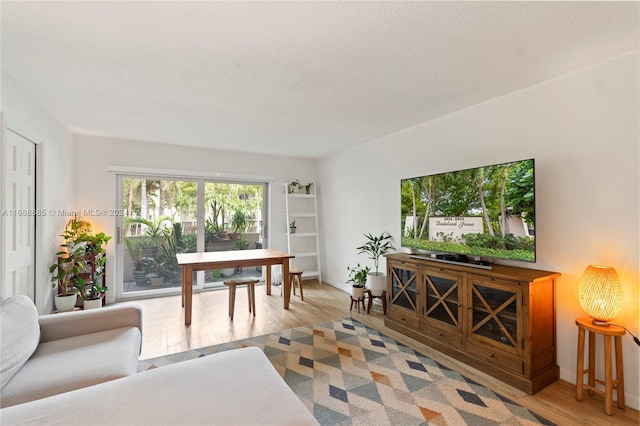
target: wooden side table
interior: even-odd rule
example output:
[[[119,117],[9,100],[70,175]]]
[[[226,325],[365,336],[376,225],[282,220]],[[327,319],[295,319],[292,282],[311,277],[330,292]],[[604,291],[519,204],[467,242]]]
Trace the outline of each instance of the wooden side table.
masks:
[[[625,409],[623,359],[621,337],[627,332],[624,328],[617,326],[600,326],[593,324],[591,318],[585,317],[575,319],[578,329],[578,345],[576,379],[576,399],[582,402],[583,390],[587,389],[590,396],[596,393],[605,397],[605,411],[606,415],[612,415],[613,397],[613,389],[617,389],[617,406],[621,409]],[[596,334],[602,335],[604,342],[604,371],[605,377],[604,381],[595,378],[595,342]],[[585,331],[589,331],[588,348],[588,368],[584,369],[584,357]],[[616,378],[613,378],[612,346],[611,341],[612,336],[615,340]],[[584,385],[584,374],[588,374],[588,383]],[[604,392],[596,387],[596,383],[604,386]]]

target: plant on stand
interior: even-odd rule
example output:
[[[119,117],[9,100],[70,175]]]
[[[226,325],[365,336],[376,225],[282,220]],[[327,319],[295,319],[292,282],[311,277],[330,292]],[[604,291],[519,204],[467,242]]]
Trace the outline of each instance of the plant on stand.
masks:
[[[385,231],[379,236],[374,236],[371,234],[362,234],[369,240],[364,244],[356,249],[359,250],[359,254],[365,253],[369,255],[369,259],[374,260],[375,272],[367,275],[367,287],[371,292],[372,296],[381,296],[386,288],[386,275],[382,272],[379,271],[379,258],[389,250],[394,248],[390,242],[391,236]]]
[[[359,300],[363,299],[364,295],[365,287],[365,282],[367,278],[367,275],[370,270],[370,267],[363,267],[358,263],[355,267],[351,268],[350,266],[347,266],[347,270],[349,271],[349,276],[346,284],[351,284],[351,297],[355,300]]]
[[[296,232],[297,227],[296,225],[296,221],[294,220],[289,224],[290,234],[295,234]]]
[[[52,275],[52,281],[53,287],[58,289],[55,299],[55,306],[57,311],[71,311],[75,306],[77,299],[77,285],[84,285],[84,280],[80,277],[80,273],[86,269],[85,252],[86,241],[75,245],[74,241],[66,241],[61,245],[64,249],[57,253],[57,261],[50,266],[49,270]]]

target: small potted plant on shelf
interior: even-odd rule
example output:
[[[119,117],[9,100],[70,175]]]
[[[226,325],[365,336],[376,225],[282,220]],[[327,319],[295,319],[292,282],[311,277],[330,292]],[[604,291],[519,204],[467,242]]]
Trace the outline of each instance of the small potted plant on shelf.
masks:
[[[294,192],[298,191],[302,190],[303,186],[299,181],[297,178],[296,180],[290,183],[289,182],[288,189],[289,194],[296,193]]]
[[[346,284],[351,284],[351,295],[352,299],[357,300],[361,300],[364,296],[365,286],[365,282],[367,278],[367,275],[370,270],[370,267],[363,267],[358,263],[355,267],[351,268],[350,266],[347,266],[347,270],[349,271],[349,276]]]
[[[311,189],[313,185],[313,182],[309,182],[308,184],[304,186],[306,195],[307,194],[311,194]]]
[[[384,254],[389,250],[394,248],[390,242],[391,236],[385,231],[379,236],[374,236],[371,234],[364,234],[368,241],[357,249],[360,254],[364,253],[368,254],[370,259],[374,260],[375,272],[367,275],[367,286],[373,296],[381,296],[386,287],[386,275],[382,272],[379,271],[379,257]]]
[[[289,224],[290,235],[291,234],[295,234],[297,229],[295,220]]]

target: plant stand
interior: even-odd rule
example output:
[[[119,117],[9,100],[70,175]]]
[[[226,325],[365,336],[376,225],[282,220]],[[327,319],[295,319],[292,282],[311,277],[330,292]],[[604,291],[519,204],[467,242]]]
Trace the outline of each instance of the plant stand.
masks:
[[[368,290],[364,293],[367,295],[368,298],[367,311],[366,311],[369,315],[372,305],[373,299],[376,298],[380,298],[382,302],[383,312],[384,315],[386,315],[387,303],[386,294],[386,290],[384,290],[380,296],[373,296],[370,290]]]
[[[359,314],[360,312],[360,303],[362,304],[362,308],[365,313],[366,311],[364,301],[364,295],[363,297],[358,299],[354,299],[353,296],[350,296],[351,300],[350,311],[352,310],[354,302],[355,303],[356,303],[358,311]]]

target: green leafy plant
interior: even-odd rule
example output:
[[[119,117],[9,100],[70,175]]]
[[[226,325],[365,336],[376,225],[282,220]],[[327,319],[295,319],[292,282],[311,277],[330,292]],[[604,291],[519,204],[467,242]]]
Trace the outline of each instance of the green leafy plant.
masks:
[[[235,211],[232,219],[232,223],[233,229],[235,233],[242,233],[245,231],[247,224],[247,217],[245,212],[239,209]]]
[[[298,179],[296,179],[296,180],[288,184],[288,191],[290,194],[295,192],[297,188],[297,190],[299,190],[303,188],[302,184],[300,183]]]
[[[375,270],[375,276],[379,275],[379,257],[384,254],[389,250],[394,248],[390,242],[391,236],[385,231],[379,236],[374,236],[371,234],[363,234],[367,239],[368,241],[356,249],[361,251],[357,254],[367,253],[370,259],[374,260]]]
[[[313,185],[313,182],[309,182],[308,184],[304,186],[306,194],[310,194],[311,193],[311,189]]]
[[[48,268],[52,276],[52,287],[58,287],[58,293],[63,296],[71,294],[70,291],[74,291],[78,285],[83,285],[84,281],[79,274],[86,269],[86,264],[85,255],[86,241],[76,244],[72,241],[66,241],[60,246],[64,249],[56,253],[57,257],[57,261]]]
[[[364,283],[370,270],[370,267],[363,267],[358,263],[355,267],[351,268],[350,266],[347,266],[347,270],[349,271],[349,275],[346,283],[351,283],[353,287],[360,288],[364,287]]]

